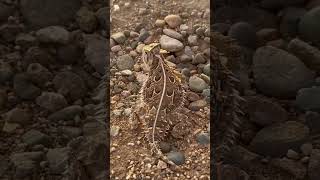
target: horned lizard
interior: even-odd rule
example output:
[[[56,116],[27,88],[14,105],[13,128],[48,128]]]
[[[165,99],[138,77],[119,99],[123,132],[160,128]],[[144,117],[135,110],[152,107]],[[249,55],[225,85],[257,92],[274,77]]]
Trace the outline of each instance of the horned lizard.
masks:
[[[162,160],[175,167],[175,164],[167,159],[162,153],[159,147],[159,142],[166,140],[170,136],[176,138],[182,138],[185,134],[189,133],[187,126],[191,124],[188,117],[184,114],[188,111],[183,108],[185,101],[185,92],[182,81],[183,81],[181,74],[168,65],[163,54],[168,53],[164,50],[160,49],[160,44],[156,43],[153,43],[144,47],[143,52],[142,59],[144,63],[149,69],[148,79],[144,83],[140,92],[140,98],[131,117],[132,124],[140,125],[142,132],[149,143],[152,153]]]

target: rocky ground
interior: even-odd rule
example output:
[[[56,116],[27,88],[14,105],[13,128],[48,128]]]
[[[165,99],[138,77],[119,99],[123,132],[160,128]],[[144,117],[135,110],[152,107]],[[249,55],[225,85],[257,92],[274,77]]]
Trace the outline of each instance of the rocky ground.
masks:
[[[18,0],[0,0],[0,7],[0,146],[0,176],[1,180],[71,179],[77,176],[87,179],[107,179],[106,154],[108,147],[107,133],[103,122],[98,122],[94,117],[95,107],[105,99],[104,91],[96,92],[97,87],[105,71],[107,43],[107,35],[106,28],[108,5],[107,1],[99,0],[88,1],[68,0]]]
[[[110,114],[111,150],[110,159],[111,179],[209,179],[210,172],[209,123],[209,100],[210,94],[209,79],[210,68],[209,59],[210,53],[209,45],[210,41],[209,34],[209,1],[186,1],[180,0],[158,1],[147,1],[143,0],[125,1],[112,1],[111,17],[110,64],[110,76],[111,110]],[[191,133],[186,135],[184,139],[170,143],[166,142],[160,144],[160,147],[169,159],[179,165],[178,169],[171,169],[170,165],[153,157],[146,141],[140,134],[131,129],[132,124],[129,119],[137,100],[137,96],[142,84],[146,79],[146,72],[141,63],[141,51],[144,46],[153,42],[159,42],[162,48],[170,52],[166,59],[172,63],[169,65],[182,72],[185,81],[184,83],[187,89],[187,101],[185,108],[189,109],[191,118],[198,123],[190,129]]]
[[[246,115],[243,119],[243,123],[239,145],[235,147],[230,155],[230,163],[245,171],[250,179],[268,180],[285,179],[303,179],[314,180],[319,179],[320,157],[320,141],[319,137],[320,127],[320,89],[319,85],[320,45],[320,0],[300,0],[292,1],[288,0],[227,1],[222,0],[215,3],[213,31],[218,31],[237,40],[242,47],[244,55],[241,67],[237,73],[241,81],[241,92],[248,102],[243,107]]]

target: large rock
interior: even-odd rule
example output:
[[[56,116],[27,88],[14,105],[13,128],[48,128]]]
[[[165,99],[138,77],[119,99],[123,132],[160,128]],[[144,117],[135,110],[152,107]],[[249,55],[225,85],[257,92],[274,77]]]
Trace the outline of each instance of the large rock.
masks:
[[[69,71],[65,71],[67,72],[60,72],[54,77],[53,82],[55,89],[61,94],[68,99],[68,98],[72,101],[74,101],[84,97],[85,96],[87,92],[87,88],[85,83],[81,77],[74,73]]]
[[[254,75],[255,83],[258,89],[264,94],[280,98],[286,98],[295,96],[297,91],[302,88],[312,83],[315,74],[310,70],[295,56],[290,54],[283,50],[270,46],[265,46],[258,49],[255,53],[253,59],[253,71]]]
[[[239,22],[234,24],[233,24],[229,30],[228,35],[229,36],[237,40],[237,41],[240,45],[248,47],[255,48],[256,44],[256,31],[254,27],[250,24],[245,22]]]
[[[107,43],[110,41],[108,41],[104,38],[98,35],[87,35],[85,36],[86,42],[85,53],[86,59],[94,68],[96,71],[103,75],[104,75],[106,70],[105,70],[107,59],[108,61],[107,52]]]
[[[297,38],[292,40],[291,40],[289,44],[288,45],[288,50],[302,61],[311,69],[316,71],[320,71],[320,50],[317,48],[313,46],[312,46],[305,42]]]
[[[302,39],[315,43],[319,45],[320,43],[320,20],[319,22],[320,16],[320,7],[317,7],[307,12],[301,19],[299,25],[299,33],[302,38]]]
[[[37,97],[36,102],[39,106],[48,110],[51,112],[53,112],[61,109],[67,106],[67,102],[63,95],[57,93],[51,92],[42,92],[41,96]]]
[[[38,39],[40,42],[49,43],[55,43],[64,44],[68,43],[70,36],[68,31],[64,28],[60,26],[50,26],[41,29],[36,32],[36,35]]]
[[[15,92],[21,99],[28,100],[32,100],[34,99],[41,94],[41,89],[36,86],[32,83],[30,78],[24,73],[19,73],[21,74],[17,74],[14,78],[13,87]]]
[[[247,100],[249,116],[250,116],[250,121],[251,121],[261,126],[267,126],[272,124],[286,121],[288,118],[288,114],[285,109],[275,102],[273,102],[270,100],[266,98],[260,97],[248,97]]]
[[[307,111],[315,111],[320,112],[320,87],[314,87],[310,88],[306,88],[299,90],[297,95],[295,103],[301,109]]]
[[[20,0],[20,9],[24,20],[27,26],[33,29],[37,29],[48,26],[55,25],[68,25],[74,18],[78,9],[80,8],[81,2],[77,0],[70,0],[66,1],[64,0],[54,0],[56,1],[48,0]]]
[[[305,125],[298,122],[292,121],[286,121],[288,122],[280,123],[266,127],[259,131],[251,142],[250,145],[250,149],[254,152],[262,155],[279,157],[287,154],[288,149],[298,150],[303,143],[307,140],[309,133],[309,129]]]

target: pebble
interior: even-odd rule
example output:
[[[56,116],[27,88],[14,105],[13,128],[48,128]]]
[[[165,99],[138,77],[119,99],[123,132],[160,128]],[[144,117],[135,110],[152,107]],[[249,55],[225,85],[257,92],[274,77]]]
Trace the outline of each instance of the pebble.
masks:
[[[163,153],[167,153],[171,151],[172,148],[170,144],[166,142],[162,141],[159,143],[159,146],[161,150]]]
[[[185,155],[183,153],[179,152],[170,152],[167,154],[167,158],[171,161],[173,162],[177,165],[181,165],[185,163]]]
[[[204,108],[207,104],[208,103],[204,100],[196,100],[198,101],[191,102],[189,106],[189,109],[193,111],[199,111],[199,110]]]
[[[111,126],[110,133],[111,136],[115,137],[119,134],[120,128],[119,126]]]
[[[117,42],[119,44],[123,44],[126,40],[126,38],[123,32],[118,32],[116,33],[112,35],[111,34],[111,38]]]
[[[189,80],[189,86],[192,91],[201,93],[202,91],[208,87],[208,84],[202,79],[194,75],[195,76],[191,76]]]
[[[287,156],[289,159],[298,160],[299,158],[299,154],[295,151],[291,149],[290,148],[287,152]]]
[[[194,35],[190,35],[189,37],[188,35],[188,43],[190,46],[194,46],[198,45],[198,36]]]
[[[133,70],[133,67],[135,63],[133,59],[130,55],[126,54],[125,55],[119,56],[116,63],[119,70]]]
[[[49,136],[37,130],[32,130],[34,129],[27,131],[26,133],[22,135],[22,141],[30,146],[41,144],[47,147],[50,143],[50,141]]]
[[[33,115],[31,113],[26,110],[16,107],[17,108],[12,109],[5,114],[5,121],[9,123],[16,123],[22,125],[26,125],[32,123],[32,121]]]
[[[307,66],[311,69],[316,71],[320,71],[320,50],[317,48],[313,46],[312,46],[305,42],[297,38],[294,39],[289,42],[288,47],[288,51],[290,52],[299,58]]]
[[[50,92],[42,92],[42,94],[36,98],[36,102],[39,106],[48,110],[51,112],[53,112],[61,109],[67,106],[67,102],[65,98],[61,94]]]
[[[111,51],[114,52],[122,51],[121,50],[121,46],[120,45],[116,45],[112,47],[111,46]]]
[[[67,170],[68,168],[68,164],[70,160],[71,155],[70,150],[69,148],[56,148],[52,149],[49,149],[46,155],[46,157],[48,161],[49,168],[49,172],[53,174],[61,174]]]
[[[48,120],[53,121],[68,121],[73,120],[78,114],[79,116],[82,111],[83,113],[83,108],[81,106],[77,105],[73,105],[64,108],[56,112],[55,112],[48,116]]]
[[[311,111],[320,112],[320,100],[319,102],[320,94],[320,87],[313,87],[311,88],[304,88],[299,90],[296,97],[295,104],[301,109],[307,111]]]
[[[70,37],[70,33],[64,28],[60,26],[51,26],[40,29],[36,32],[36,36],[39,41],[45,43],[54,43],[65,44],[69,42]]]
[[[205,145],[210,143],[210,134],[208,133],[206,133],[202,132],[204,133],[199,133],[196,137],[197,142],[202,145]]]
[[[184,45],[178,40],[170,37],[166,35],[162,35],[159,41],[161,45],[161,48],[170,52],[176,52],[182,50],[184,47]]]
[[[88,89],[83,79],[78,75],[70,71],[66,71],[62,72],[59,72],[53,79],[53,83],[54,87],[57,91],[59,93],[68,99],[72,100],[73,101],[80,99],[86,95]]]
[[[303,39],[307,41],[314,42],[312,43],[319,44],[320,42],[320,25],[319,21],[320,15],[320,6],[319,6],[310,10],[301,17],[299,24],[299,33],[302,38]]]
[[[166,22],[164,20],[158,19],[157,19],[155,23],[156,26],[159,27],[164,27]]]
[[[306,144],[302,144],[302,147],[301,145],[300,149],[303,155],[308,156],[310,156],[312,152],[313,148],[313,145],[310,143],[304,143]]]
[[[164,18],[165,22],[170,26],[168,27],[175,28],[181,25],[182,24],[182,20],[180,16],[178,15],[169,15]]]
[[[209,63],[207,64],[203,67],[203,70],[204,74],[205,74],[210,77],[210,64]]]
[[[255,28],[250,24],[246,22],[240,22],[233,24],[230,28],[228,34],[229,37],[236,39],[239,44],[243,46],[254,48],[256,45],[256,35]]]
[[[163,33],[168,36],[175,39],[180,40],[184,39],[183,38],[183,36],[179,33],[174,30],[170,29],[163,29]]]
[[[197,53],[193,59],[192,62],[192,64],[203,64],[207,62],[207,61],[203,55],[202,53]]]
[[[41,89],[33,84],[28,76],[24,73],[19,73],[21,74],[16,74],[13,81],[13,87],[16,94],[22,99],[28,100],[32,100],[34,99],[41,94]]]

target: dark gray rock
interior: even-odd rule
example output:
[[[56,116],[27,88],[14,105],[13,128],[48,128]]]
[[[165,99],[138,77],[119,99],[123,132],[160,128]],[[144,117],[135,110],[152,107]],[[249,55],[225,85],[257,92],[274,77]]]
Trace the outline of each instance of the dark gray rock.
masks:
[[[96,13],[95,14],[97,18],[101,28],[103,29],[107,29],[106,28],[108,21],[107,11],[110,10],[106,7],[101,7],[103,8],[98,9]]]
[[[30,79],[30,81],[36,85],[36,86],[41,87],[46,87],[47,83],[52,80],[53,75],[52,74],[49,70],[40,64],[38,63],[30,63],[27,69],[27,74]]]
[[[179,152],[171,152],[167,154],[167,158],[171,161],[175,163],[177,165],[181,165],[185,163],[185,155],[183,153]]]
[[[292,40],[291,40],[289,44],[288,45],[288,51],[289,51],[296,56],[307,66],[311,69],[316,71],[320,71],[320,50],[317,48],[313,46],[312,46],[305,42],[297,38]]]
[[[53,82],[54,86],[58,93],[62,94],[63,96],[72,101],[74,101],[82,98],[86,95],[87,91],[87,87],[86,87],[85,83],[81,77],[74,73],[69,71],[64,71],[66,72],[61,72],[59,73],[54,77]]]
[[[250,121],[254,122],[260,126],[267,126],[276,123],[287,121],[288,117],[288,114],[284,108],[283,108],[278,104],[266,98],[261,97],[257,96],[254,96],[246,98],[247,100],[248,112],[250,117]]]
[[[302,144],[306,141],[309,134],[309,128],[302,124],[294,121],[286,121],[288,122],[280,123],[266,127],[259,131],[251,142],[250,145],[250,149],[254,152],[264,155],[269,156],[274,156],[278,157],[286,154],[288,149],[298,150]]]
[[[250,24],[246,22],[240,22],[233,24],[229,30],[228,35],[229,36],[232,38],[236,39],[240,45],[253,48],[256,46],[256,31],[254,27]]]
[[[202,79],[196,76],[191,76],[189,79],[189,86],[192,91],[201,93],[202,91],[208,87],[208,84]]]
[[[295,104],[301,109],[307,111],[313,111],[320,112],[320,87],[313,87],[311,88],[304,88],[299,90],[297,95],[296,97]]]
[[[49,149],[46,155],[47,159],[49,163],[49,169],[50,173],[55,174],[63,174],[68,168],[68,166],[70,158],[70,149],[68,148],[57,148],[53,149]]]
[[[49,146],[50,144],[50,140],[49,136],[39,131],[33,129],[26,132],[26,133],[22,135],[22,141],[28,145],[31,146],[41,144],[45,146]]]
[[[98,21],[95,15],[95,13],[87,9],[89,8],[85,7],[82,7],[77,13],[76,20],[81,30],[87,33],[91,33],[94,32],[98,24]]]
[[[67,106],[67,102],[63,95],[57,93],[51,92],[42,92],[42,94],[36,98],[36,102],[39,106],[52,112],[59,110]]]
[[[56,112],[55,112],[48,117],[48,120],[53,121],[58,121],[62,120],[64,121],[73,120],[77,114],[78,116],[82,111],[83,113],[83,109],[82,107],[77,105],[73,105],[60,110]]]
[[[69,42],[70,37],[69,33],[64,27],[58,26],[50,26],[40,29],[36,32],[36,36],[39,41],[45,43],[52,43],[65,44]]]
[[[204,108],[207,104],[208,103],[204,100],[196,100],[198,101],[191,102],[189,106],[189,109],[193,111],[199,111],[199,110]]]
[[[278,157],[277,159],[273,159],[272,158],[271,163],[274,167],[279,168],[288,172],[293,175],[296,179],[304,179],[307,174],[307,170],[306,168],[301,162],[285,158],[279,159]]]
[[[0,83],[4,83],[11,80],[13,78],[14,74],[13,69],[11,65],[5,62],[1,61],[0,64]]]
[[[302,8],[290,7],[287,8],[283,10],[280,25],[280,33],[285,37],[295,37],[298,33],[298,25],[302,16],[306,13],[306,10]]]
[[[270,46],[265,46],[258,49],[255,53],[253,59],[253,71],[256,87],[264,94],[280,98],[286,98],[295,96],[297,91],[313,82],[315,74],[310,70],[295,56],[290,54],[283,50]]]
[[[98,72],[103,75],[104,75],[106,70],[105,70],[107,59],[107,52],[106,50],[108,46],[107,45],[108,41],[104,38],[98,35],[86,35],[85,38],[86,39],[85,42],[86,42],[85,51],[86,61],[90,63],[95,69]]]
[[[32,117],[33,117],[31,113],[26,110],[19,108],[14,108],[5,114],[5,118],[6,122],[13,123],[21,124],[22,125],[26,125],[31,123],[32,121]]]
[[[35,46],[31,47],[30,47],[24,55],[23,60],[23,62],[22,62],[25,68],[26,67],[27,68],[29,64],[34,63],[38,63],[48,68],[49,66],[55,63],[55,59],[46,49]]]
[[[28,76],[28,75],[24,73],[20,73],[20,74],[15,75],[14,79],[13,86],[15,92],[21,99],[28,100],[32,100],[34,99],[41,94],[41,90],[31,82],[31,80]]]
[[[312,9],[306,13],[305,14],[301,19],[299,25],[299,33],[302,38],[303,39],[308,42],[312,42],[318,44],[319,46],[320,42],[320,24],[319,20],[320,16],[320,7],[315,7],[317,8]]]
[[[202,145],[205,145],[210,143],[210,134],[208,133],[199,133],[196,137],[197,142]]]
[[[307,111],[306,114],[305,119],[306,117],[306,123],[310,130],[311,134],[315,134],[320,133],[320,114],[316,112]]]

